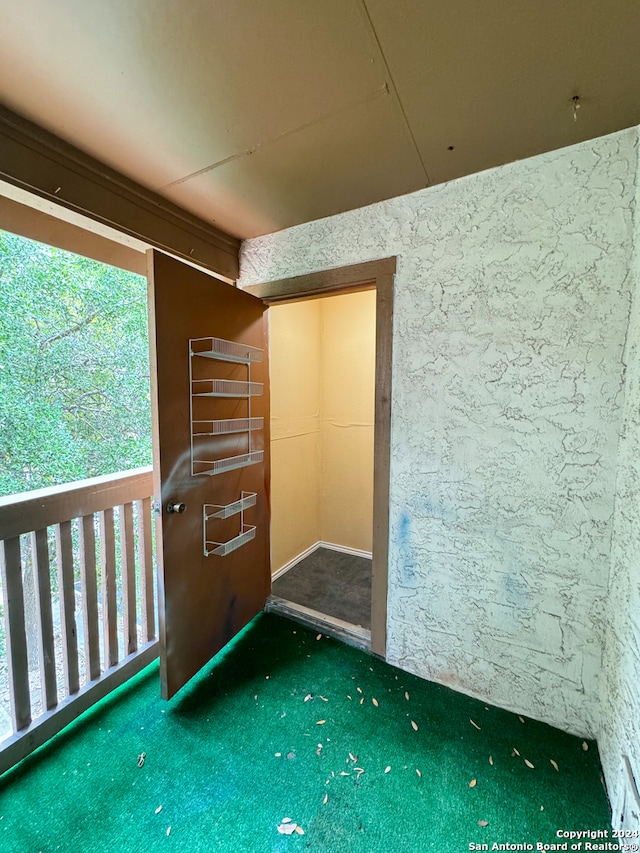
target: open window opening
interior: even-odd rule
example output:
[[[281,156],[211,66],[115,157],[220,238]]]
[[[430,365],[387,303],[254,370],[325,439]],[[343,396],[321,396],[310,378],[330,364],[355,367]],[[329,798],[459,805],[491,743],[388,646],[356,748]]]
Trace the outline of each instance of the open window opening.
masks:
[[[151,424],[146,278],[142,275],[5,231],[0,231],[0,510],[0,750],[35,726],[42,725],[46,734],[53,734],[50,717],[73,697],[82,699],[71,719],[91,704],[88,693],[106,693],[105,675],[130,670],[132,657],[148,647],[144,660],[151,660],[157,634],[152,523]]]
[[[4,496],[152,464],[146,280],[143,276],[0,230],[0,390],[0,421],[3,436],[0,463],[0,495]]]

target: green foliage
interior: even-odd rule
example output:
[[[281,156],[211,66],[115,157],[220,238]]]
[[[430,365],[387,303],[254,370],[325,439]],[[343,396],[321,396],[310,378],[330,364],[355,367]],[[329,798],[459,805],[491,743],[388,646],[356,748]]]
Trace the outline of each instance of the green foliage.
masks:
[[[0,231],[0,496],[151,464],[150,390],[145,279],[140,276]]]

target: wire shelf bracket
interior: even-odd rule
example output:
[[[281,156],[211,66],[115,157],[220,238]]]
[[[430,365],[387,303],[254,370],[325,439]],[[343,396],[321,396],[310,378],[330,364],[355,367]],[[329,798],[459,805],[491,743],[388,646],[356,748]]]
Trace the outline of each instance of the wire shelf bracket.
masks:
[[[203,538],[204,556],[226,556],[254,539],[256,534],[256,526],[246,524],[244,520],[244,513],[246,509],[256,505],[257,493],[242,491],[241,498],[226,505],[203,504]],[[240,514],[240,530],[238,534],[229,540],[221,542],[208,538],[208,523],[210,519],[226,519]]]
[[[190,352],[192,356],[208,358],[216,360],[245,364],[262,362],[264,353],[262,349],[236,342],[214,337],[190,339]]]
[[[190,436],[191,476],[213,475],[260,463],[264,460],[264,450],[255,449],[254,435],[264,429],[264,418],[251,416],[251,398],[262,396],[264,388],[263,383],[251,381],[251,365],[262,362],[264,358],[264,350],[246,344],[214,337],[189,339]],[[246,380],[225,379],[214,376],[194,379],[194,360],[203,358],[211,361],[228,362],[246,366]],[[246,399],[246,417],[221,419],[215,417],[216,409],[215,398]],[[215,438],[230,435],[246,435],[246,451],[230,456],[217,457],[216,448],[224,449]],[[194,417],[194,404],[198,398],[212,398],[211,403],[202,400],[195,405],[198,415]]]

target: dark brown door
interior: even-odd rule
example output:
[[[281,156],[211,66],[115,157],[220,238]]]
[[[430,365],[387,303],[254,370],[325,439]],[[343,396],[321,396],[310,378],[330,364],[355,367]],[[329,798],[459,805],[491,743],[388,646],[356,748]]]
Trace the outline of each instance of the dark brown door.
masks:
[[[269,402],[266,304],[257,298],[152,249],[148,253],[151,371],[154,420],[154,483],[158,531],[159,614],[162,696],[169,699],[262,609],[270,588],[269,541]]]

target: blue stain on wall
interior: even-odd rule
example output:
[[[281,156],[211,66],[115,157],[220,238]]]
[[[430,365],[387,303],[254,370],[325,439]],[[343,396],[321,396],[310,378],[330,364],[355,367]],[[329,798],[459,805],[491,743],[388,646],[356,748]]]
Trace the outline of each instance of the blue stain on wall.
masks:
[[[411,524],[409,516],[406,510],[403,510],[400,517],[399,534],[399,544],[402,546],[408,543],[410,534],[410,524]]]
[[[399,558],[398,562],[399,580],[399,585],[404,587],[417,588],[416,562],[411,541],[412,537],[411,524],[411,519],[406,509],[403,509],[399,517],[398,530],[398,550]]]
[[[529,597],[529,590],[525,581],[515,570],[511,569],[503,578],[503,585],[505,590],[506,600],[513,605],[522,605],[526,603]]]
[[[458,517],[457,513],[448,503],[446,506],[442,500],[432,499],[428,496],[424,495],[416,496],[413,506],[414,514],[421,518],[436,519],[446,522],[456,521]]]

